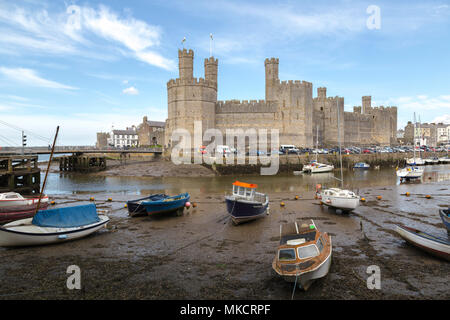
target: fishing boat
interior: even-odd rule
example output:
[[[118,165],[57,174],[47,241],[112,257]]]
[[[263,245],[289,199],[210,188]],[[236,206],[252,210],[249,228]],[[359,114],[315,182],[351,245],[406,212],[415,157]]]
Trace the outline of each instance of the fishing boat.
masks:
[[[404,239],[408,242],[417,247],[433,255],[450,261],[450,243],[448,240],[434,236],[416,229],[404,226],[396,225],[396,232]]]
[[[261,218],[268,214],[269,206],[269,198],[266,194],[255,192],[258,185],[236,181],[233,184],[233,190],[231,195],[225,196],[225,199],[228,213],[229,213],[234,224],[237,224]]]
[[[321,198],[322,204],[336,209],[340,209],[344,212],[348,212],[352,211],[358,207],[360,202],[360,197],[353,192],[353,191],[336,188],[330,188],[321,192]]]
[[[39,201],[39,197],[24,197],[18,193],[12,192],[5,193],[0,193],[0,223],[4,223],[20,219],[29,218],[34,216]],[[46,209],[48,205],[48,196],[43,196],[40,204],[40,208]]]
[[[320,232],[312,220],[309,224],[304,223],[299,226],[297,222],[280,225],[280,240],[277,252],[272,264],[272,267],[275,272],[289,282],[293,282],[306,291],[316,279],[325,277],[328,273],[331,265],[332,249],[331,237],[326,233]]]
[[[78,239],[86,236],[95,232],[105,225],[110,219],[105,215],[98,215],[95,204],[82,205],[38,211],[33,218],[22,219],[3,225],[0,229],[0,246],[5,247],[42,245],[63,242]]]
[[[447,232],[450,236],[450,207],[447,209],[440,209],[439,212],[441,219],[442,219],[443,223],[447,230]]]
[[[163,194],[152,194],[152,195],[142,198],[134,200],[127,201],[127,205],[128,211],[130,216],[135,217],[133,216],[145,215],[147,212],[145,206],[143,206],[142,202],[145,201],[155,201],[164,199],[170,196]]]
[[[359,206],[360,198],[357,194],[350,190],[344,189],[343,167],[342,164],[341,139],[339,127],[338,128],[339,157],[340,165],[340,179],[334,178],[341,182],[341,188],[331,188],[320,191],[317,197],[321,199],[321,203],[333,208],[342,210],[344,212],[349,212],[354,210]],[[336,105],[337,109],[337,121],[340,125],[340,114],[338,105]]]
[[[187,202],[189,201],[190,197],[188,193],[184,193],[174,196],[167,196],[161,199],[157,200],[152,200],[142,201],[140,205],[144,206],[147,213],[147,215],[151,215],[155,214],[164,213],[177,212],[178,216],[182,214]]]
[[[362,162],[360,162],[356,163],[353,167],[354,169],[358,169],[367,170],[370,168],[370,165],[366,163]]]

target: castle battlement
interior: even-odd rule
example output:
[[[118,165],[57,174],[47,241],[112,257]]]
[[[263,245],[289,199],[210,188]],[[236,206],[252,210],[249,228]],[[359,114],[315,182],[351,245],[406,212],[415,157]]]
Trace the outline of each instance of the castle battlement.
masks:
[[[225,101],[217,101],[216,106],[216,113],[220,114],[225,113],[273,113],[277,111],[277,107],[276,103],[272,102],[268,102],[264,100],[227,100]]]
[[[312,84],[311,82],[296,80],[286,80],[288,81],[283,80],[285,81],[280,81],[279,80],[278,85],[282,87],[299,88],[301,87],[312,88]]]
[[[194,53],[192,49],[187,50],[187,49],[180,49],[179,48],[178,53],[179,58],[184,57],[193,57],[194,55]]]
[[[216,87],[217,83],[213,81],[206,80],[203,78],[197,78],[185,79],[175,78],[177,79],[172,79],[167,82],[167,87],[168,89],[173,87],[182,86],[193,85],[197,86]]]
[[[265,61],[265,65],[269,63],[275,64],[279,64],[279,58],[266,58]]]
[[[208,57],[210,58],[205,58],[204,62],[205,66],[207,64],[216,64],[217,66],[218,62],[218,59],[216,59],[213,57]]]

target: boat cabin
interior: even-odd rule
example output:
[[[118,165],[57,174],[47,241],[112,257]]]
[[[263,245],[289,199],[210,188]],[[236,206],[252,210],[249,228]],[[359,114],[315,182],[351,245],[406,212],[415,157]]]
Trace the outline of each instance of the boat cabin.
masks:
[[[251,199],[255,198],[257,185],[256,184],[252,184],[236,181],[233,184],[233,195],[237,198],[242,198]]]
[[[8,192],[6,193],[0,193],[0,200],[21,200],[25,199],[18,193],[12,192]]]
[[[281,272],[292,272],[296,270],[302,270],[310,268],[314,264],[318,262],[317,259],[324,254],[324,248],[326,248],[329,240],[318,231],[312,219],[310,224],[303,224],[300,226],[296,223],[285,224],[280,226],[280,242],[277,254],[277,258]]]

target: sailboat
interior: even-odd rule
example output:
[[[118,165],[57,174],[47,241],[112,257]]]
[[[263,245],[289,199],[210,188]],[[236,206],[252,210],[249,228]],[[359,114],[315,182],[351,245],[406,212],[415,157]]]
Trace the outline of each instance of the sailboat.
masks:
[[[418,149],[419,153],[419,157],[417,157],[415,156],[416,144],[416,123],[415,112],[414,115],[414,157],[412,158],[406,159],[406,164],[412,166],[423,165],[427,164],[425,160],[421,158],[421,147],[420,149],[421,141],[421,136],[420,119],[420,115],[419,118],[419,143]]]
[[[449,151],[450,145],[450,137],[448,137],[446,149],[447,151],[447,156],[445,157],[440,157],[439,159],[439,163],[446,164],[450,163],[450,159],[448,151]]]
[[[319,163],[318,160],[318,128],[317,126],[316,143],[316,147],[315,151],[316,155],[316,159],[312,161],[308,164],[303,166],[303,172],[318,173],[329,172],[334,170],[334,166],[332,165]]]
[[[416,123],[415,112],[414,114],[414,157],[411,165],[401,169],[397,169],[396,173],[399,178],[400,176],[400,180],[406,179],[407,180],[421,178],[423,174],[424,170],[423,168],[420,168],[415,165],[416,163],[416,137],[415,133]],[[408,160],[410,160],[411,159],[407,159],[407,165],[408,163],[409,165]]]
[[[326,189],[320,192],[321,202],[325,205],[338,209],[342,210],[344,212],[348,212],[352,211],[358,207],[360,201],[360,197],[352,191],[344,189],[343,171],[342,164],[341,142],[340,131],[340,123],[339,106],[337,106],[338,135],[339,147],[340,167],[341,179],[337,179],[341,181],[341,188],[332,188]]]

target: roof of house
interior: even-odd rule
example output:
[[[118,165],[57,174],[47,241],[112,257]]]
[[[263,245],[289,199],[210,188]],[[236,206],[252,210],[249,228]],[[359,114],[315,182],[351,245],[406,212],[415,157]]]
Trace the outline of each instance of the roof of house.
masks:
[[[113,134],[116,135],[135,135],[138,133],[134,130],[113,130]]]
[[[151,127],[163,127],[165,126],[165,122],[157,121],[147,121],[147,124]]]

